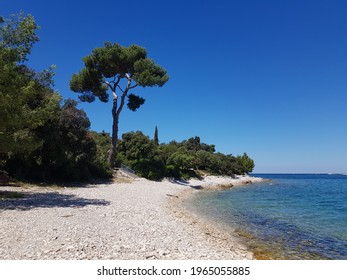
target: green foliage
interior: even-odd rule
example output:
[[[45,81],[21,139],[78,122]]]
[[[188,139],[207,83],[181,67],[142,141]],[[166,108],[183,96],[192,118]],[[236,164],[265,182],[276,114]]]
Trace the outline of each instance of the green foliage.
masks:
[[[161,161],[151,158],[153,159],[143,159],[136,161],[132,162],[132,167],[136,172],[139,175],[148,179],[153,180],[159,180],[166,176],[167,175],[167,171],[165,167],[162,163]]]
[[[216,163],[212,166],[210,168],[211,171],[216,174],[223,175],[227,175],[231,176],[234,174],[242,174],[244,173],[242,167],[237,161],[237,160],[234,156],[230,155],[225,155],[221,153],[217,153],[215,154],[216,158]]]
[[[139,131],[135,132],[130,132],[122,134],[122,140],[118,141],[117,148],[120,155],[125,161],[137,161],[143,159],[149,159],[154,158],[155,150],[155,145],[153,141],[147,136],[145,136],[142,132]]]
[[[147,136],[145,136],[142,132],[139,131],[135,132],[130,132],[122,134],[122,140],[118,141],[117,147],[118,151],[118,159],[135,170],[137,174],[146,178],[153,180],[157,180],[162,178],[166,176],[166,170],[162,160],[157,156],[157,147],[153,141]]]
[[[157,126],[155,127],[154,138],[154,142],[157,147],[159,145],[159,141],[158,130]]]
[[[93,50],[91,54],[83,59],[85,66],[79,73],[73,75],[70,84],[71,90],[80,94],[80,101],[92,102],[97,98],[104,103],[109,101],[108,89],[112,94],[113,100],[112,115],[113,119],[111,147],[109,157],[110,166],[114,166],[116,155],[116,150],[118,138],[118,129],[119,117],[127,100],[127,106],[130,110],[135,111],[140,108],[146,100],[128,91],[138,86],[145,87],[162,86],[167,82],[169,78],[165,70],[151,59],[147,58],[147,50],[137,45],[132,45],[128,47],[123,47],[115,43],[106,42],[102,48],[98,47]],[[120,96],[116,93],[120,91]]]
[[[146,58],[142,59],[138,59],[134,64],[134,70],[133,74],[134,80],[139,85],[145,87],[150,86],[154,86],[156,85],[161,87],[162,86],[167,82],[169,78],[166,74],[166,71],[154,62],[154,60]]]
[[[248,173],[252,172],[255,166],[254,161],[250,158],[249,157],[245,152],[242,156],[238,156],[237,158],[238,160],[241,164],[243,168],[244,173]]]
[[[128,101],[127,105],[130,110],[132,111],[136,111],[140,106],[144,104],[145,100],[145,99],[133,94],[130,94],[128,97]]]
[[[52,90],[54,67],[40,72],[36,72],[23,64],[38,38],[35,32],[38,28],[32,16],[25,16],[21,14],[10,19],[0,21],[0,164],[0,168],[11,176],[28,179],[45,180],[83,180],[98,176],[109,176],[109,170],[97,157],[98,148],[89,131],[90,122],[84,111],[77,109],[77,102],[69,99],[61,106],[61,96]]]
[[[107,94],[107,86],[102,84],[102,78],[95,70],[89,69],[84,69],[78,74],[73,74],[72,78],[70,82],[70,87],[72,91],[77,92],[82,92],[83,94],[79,96],[79,99],[84,102],[93,102],[97,96],[101,102],[107,102],[109,98]]]
[[[170,144],[163,144],[157,147],[157,156],[165,165],[169,165],[168,162],[168,160],[172,154],[176,152],[178,150],[178,146],[177,145],[173,143],[168,143]]]
[[[96,161],[102,166],[103,166],[107,169],[111,168],[110,167],[107,161],[108,159],[108,152],[110,148],[111,144],[111,138],[110,134],[103,131],[100,133],[94,132],[96,131],[91,131],[90,134],[94,140],[96,144],[97,150],[96,157],[97,157]]]
[[[205,143],[201,143],[200,141],[200,137],[196,136],[197,137],[192,137],[187,140],[185,140],[180,144],[188,150],[191,151],[196,151],[194,152],[201,150],[207,151],[213,153],[215,152],[215,145],[209,145]]]
[[[216,155],[212,154],[212,153],[205,150],[199,150],[196,152],[197,164],[198,169],[202,170],[206,170],[211,169],[213,166],[217,165],[217,159]]]
[[[97,96],[102,102],[106,102],[110,99],[107,93],[108,86],[118,80],[116,87],[112,87],[115,93],[121,79],[131,80],[135,81],[137,85],[144,87],[149,86],[162,86],[167,82],[168,78],[165,70],[158,65],[152,60],[147,58],[147,52],[144,48],[134,45],[127,47],[120,46],[119,44],[106,42],[103,47],[98,47],[93,50],[91,54],[83,59],[85,67],[81,72],[73,75],[70,84],[71,90],[82,94],[79,97],[82,101],[93,102]],[[138,105],[142,105],[145,100],[140,98],[141,102],[134,102]],[[130,99],[130,104],[135,101]],[[129,108],[133,110],[131,105]]]
[[[193,137],[181,142],[173,141],[167,144],[155,145],[155,141],[146,136],[141,131],[124,133],[122,139],[118,144],[119,155],[118,159],[136,171],[138,175],[151,179],[156,180],[166,177],[181,178],[187,179],[193,176],[199,177],[198,169],[210,174],[232,176],[235,174],[242,174],[250,172],[254,166],[254,162],[246,154],[237,157],[230,155],[225,155],[221,153],[215,153],[215,146],[206,144],[201,142],[199,137]]]
[[[57,109],[53,116],[46,125],[40,128],[37,133],[44,143],[39,148],[32,152],[25,155],[20,154],[16,154],[7,160],[6,167],[7,171],[13,176],[22,178],[49,181],[77,181],[90,179],[94,177],[105,177],[109,176],[107,166],[103,166],[101,160],[98,160],[96,142],[93,137],[89,132],[90,123],[84,111],[76,108],[76,101],[71,100],[67,100],[63,105]]]
[[[167,165],[166,167],[165,165],[166,172],[166,176],[172,178],[179,179],[181,176],[180,170],[177,166],[173,165]]]
[[[174,153],[169,157],[167,162],[169,165],[173,165],[178,167],[179,169],[186,170],[190,169],[195,167],[195,160],[196,158],[194,154],[184,150],[185,149],[179,149],[178,151]]]
[[[27,60],[27,55],[30,54],[33,44],[39,40],[39,38],[36,33],[36,32],[39,27],[35,22],[33,16],[29,15],[25,16],[22,12],[17,15],[11,15],[10,19],[5,19],[1,17],[0,24],[0,41],[1,57],[3,61],[8,62],[14,62],[12,61],[21,62]]]
[[[44,125],[51,115],[59,105],[59,96],[53,93],[53,90],[49,87],[52,85],[53,67],[47,70],[37,73],[25,65],[19,63],[25,61],[33,46],[33,44],[39,39],[35,33],[38,27],[35,23],[31,15],[25,17],[22,13],[17,16],[13,15],[9,20],[4,20],[0,25],[0,156],[3,158],[17,152],[22,153],[34,151],[42,145],[42,140],[37,137],[36,130]]]

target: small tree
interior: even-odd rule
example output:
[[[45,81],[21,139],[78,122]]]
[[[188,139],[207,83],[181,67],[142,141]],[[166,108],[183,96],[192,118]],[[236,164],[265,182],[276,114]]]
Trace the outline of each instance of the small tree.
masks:
[[[246,154],[248,153],[244,153],[242,156],[238,156],[238,160],[243,167],[243,171],[248,174],[248,173],[252,172],[255,166],[254,161]]]
[[[123,47],[118,44],[113,44],[107,41],[103,47],[94,49],[91,54],[83,59],[85,66],[79,73],[73,75],[70,84],[71,90],[82,94],[79,97],[81,101],[92,102],[98,97],[101,102],[108,102],[110,95],[113,97],[113,101],[112,114],[113,118],[112,135],[112,143],[108,159],[111,166],[113,166],[116,154],[116,147],[118,136],[118,129],[119,117],[127,99],[127,106],[130,110],[135,111],[145,102],[145,99],[128,92],[138,86],[146,87],[151,86],[162,86],[167,82],[169,78],[165,70],[151,59],[147,58],[147,51],[143,48],[136,45],[132,45],[128,47]],[[120,90],[120,104],[118,104],[119,95],[116,93]],[[108,89],[111,94],[107,94]]]
[[[159,141],[158,132],[157,125],[155,128],[154,139],[155,146],[156,144],[158,146],[159,145]]]

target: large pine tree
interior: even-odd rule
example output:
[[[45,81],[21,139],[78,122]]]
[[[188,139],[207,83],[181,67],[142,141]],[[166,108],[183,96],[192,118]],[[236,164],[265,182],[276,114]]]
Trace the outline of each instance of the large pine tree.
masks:
[[[167,82],[169,78],[165,70],[151,59],[147,57],[147,51],[142,47],[135,45],[124,47],[114,43],[106,42],[103,47],[95,48],[92,53],[83,59],[85,66],[79,73],[73,75],[70,84],[71,90],[82,94],[79,97],[81,101],[92,102],[97,98],[103,102],[108,102],[110,95],[113,99],[112,116],[113,117],[112,134],[112,143],[108,160],[110,165],[113,166],[116,154],[116,146],[118,138],[118,130],[119,118],[127,99],[127,106],[130,110],[135,111],[146,101],[141,97],[131,93],[129,91],[139,86],[143,87],[162,86]]]

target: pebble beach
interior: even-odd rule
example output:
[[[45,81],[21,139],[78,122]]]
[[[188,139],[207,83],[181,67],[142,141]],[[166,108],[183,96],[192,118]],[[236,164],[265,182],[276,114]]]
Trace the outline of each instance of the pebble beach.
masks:
[[[248,184],[262,179],[246,176],[240,176],[236,178],[209,176],[201,180],[179,181],[165,180],[161,182],[154,182],[140,178],[129,181],[71,187],[11,186],[1,186],[1,191],[14,191],[22,194],[22,198],[0,200],[0,260],[29,260],[45,259],[54,260],[61,259],[65,260],[112,259],[139,260],[152,259],[169,260],[228,259],[242,260],[254,258],[253,254],[244,246],[238,236],[222,231],[209,222],[189,212],[181,205],[181,201],[196,192],[226,186]]]

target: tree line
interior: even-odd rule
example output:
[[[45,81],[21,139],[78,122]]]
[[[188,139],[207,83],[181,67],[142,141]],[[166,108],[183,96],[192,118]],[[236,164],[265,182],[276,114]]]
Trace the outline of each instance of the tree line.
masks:
[[[252,172],[254,165],[254,161],[245,153],[241,156],[226,155],[215,151],[215,145],[211,144],[202,143],[200,137],[196,136],[180,142],[172,141],[166,144],[158,144],[158,131],[156,128],[153,140],[148,136],[144,135],[141,131],[124,133],[121,140],[118,141],[117,148],[118,153],[117,158],[118,163],[123,163],[131,167],[139,175],[152,180],[158,180],[166,177],[183,178],[198,177],[205,174],[224,175],[231,176],[235,174],[243,174]]]
[[[31,15],[26,16],[22,13],[12,16],[8,19],[0,18],[0,169],[12,177],[47,181],[56,180],[68,180],[72,181],[88,179],[94,177],[106,177],[112,174],[100,155],[97,136],[89,131],[90,122],[85,112],[77,108],[77,102],[73,100],[62,100],[61,95],[53,90],[54,66],[39,72],[32,69],[27,64],[29,55],[33,46],[39,39],[36,33],[39,27]]]
[[[157,127],[153,141],[141,132],[129,132],[122,135],[122,139],[118,140],[118,125],[119,115],[126,101],[129,109],[135,111],[144,103],[144,99],[134,94],[128,94],[129,90],[139,86],[162,86],[169,80],[165,70],[148,58],[145,49],[135,46],[124,48],[116,44],[106,43],[103,48],[97,48],[84,59],[85,67],[80,73],[74,74],[70,82],[71,89],[79,93],[81,101],[93,101],[96,97],[104,102],[108,101],[107,89],[113,98],[113,124],[112,135],[104,132],[98,133],[90,130],[90,121],[84,111],[77,108],[77,101],[71,99],[63,100],[61,95],[53,89],[54,65],[43,71],[32,70],[28,64],[28,57],[34,45],[39,39],[36,33],[39,28],[32,16],[21,13],[6,19],[0,16],[0,172],[16,178],[46,181],[79,181],[94,178],[108,178],[112,176],[112,167],[123,163],[135,169],[140,176],[156,180],[166,177],[187,177],[197,175],[196,170],[221,175],[241,174],[251,172],[255,163],[246,154],[236,157],[215,152],[214,145],[203,144],[197,136],[181,142],[173,141],[167,144],[159,144]],[[120,105],[118,102],[117,88],[120,92]],[[124,78],[124,89],[120,84]]]

